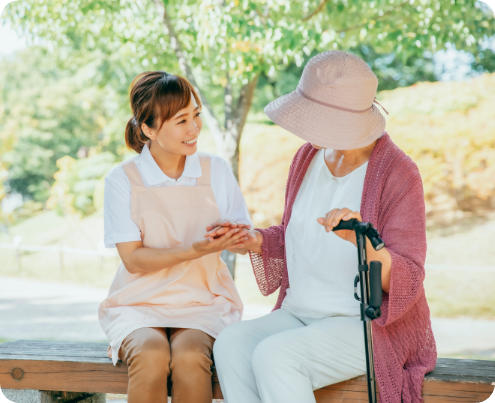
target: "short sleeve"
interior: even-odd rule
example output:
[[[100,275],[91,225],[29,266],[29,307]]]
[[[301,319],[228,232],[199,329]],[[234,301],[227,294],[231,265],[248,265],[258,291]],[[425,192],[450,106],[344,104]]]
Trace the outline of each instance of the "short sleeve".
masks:
[[[117,243],[136,241],[141,241],[141,231],[131,217],[131,186],[123,167],[119,165],[111,170],[105,178],[104,195],[104,239],[105,247],[110,248],[115,248]]]
[[[253,224],[248,211],[247,206],[237,181],[228,163],[221,157],[214,155],[210,155],[211,159],[211,184],[220,213],[222,219],[234,220],[241,223],[248,224],[253,228]]]

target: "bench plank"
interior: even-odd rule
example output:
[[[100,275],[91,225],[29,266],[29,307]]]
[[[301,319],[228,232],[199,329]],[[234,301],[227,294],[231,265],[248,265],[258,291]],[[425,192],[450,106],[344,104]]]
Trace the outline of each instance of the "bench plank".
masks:
[[[20,341],[0,343],[0,384],[6,389],[30,389],[81,392],[120,393],[126,394],[128,381],[127,366],[120,362],[115,367],[106,354],[108,343],[57,342],[45,341]],[[439,358],[435,370],[426,375],[423,387],[423,396],[426,403],[451,403],[455,402],[472,403],[486,400],[491,394],[494,388],[491,383],[495,381],[495,361],[445,359]],[[367,388],[365,375],[327,387],[314,391],[318,403],[367,403]],[[215,370],[212,377],[213,394],[215,399],[223,399]],[[17,368],[22,369],[22,378],[14,380],[13,371]]]

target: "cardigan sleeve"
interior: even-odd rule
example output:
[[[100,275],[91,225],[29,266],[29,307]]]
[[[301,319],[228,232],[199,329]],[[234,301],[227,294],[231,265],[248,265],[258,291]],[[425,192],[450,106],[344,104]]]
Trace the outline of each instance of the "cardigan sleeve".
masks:
[[[280,287],[284,267],[285,257],[285,243],[284,224],[270,227],[266,229],[255,229],[262,234],[263,239],[262,246],[262,255],[249,251],[252,265],[257,282],[262,295],[266,296],[271,294]]]
[[[379,326],[386,326],[407,314],[409,310],[424,293],[423,282],[425,275],[424,267],[426,255],[426,223],[424,198],[422,182],[419,178],[393,207],[384,225],[381,235],[391,256],[391,276],[389,293],[384,293],[384,297],[382,309],[382,317],[376,321]]]

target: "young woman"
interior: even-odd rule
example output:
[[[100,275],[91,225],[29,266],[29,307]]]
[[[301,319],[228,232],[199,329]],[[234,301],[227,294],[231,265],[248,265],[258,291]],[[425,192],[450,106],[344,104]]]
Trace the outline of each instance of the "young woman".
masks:
[[[120,358],[129,368],[128,403],[158,403],[167,401],[167,379],[170,374],[173,383],[172,398],[175,403],[212,403],[211,374],[211,356],[214,340],[223,328],[241,319],[243,306],[227,267],[220,256],[223,249],[234,251],[242,246],[251,223],[244,200],[234,176],[226,162],[218,156],[197,152],[197,141],[202,127],[200,99],[189,82],[184,78],[160,71],[139,74],[131,84],[130,99],[133,115],[126,127],[125,140],[128,147],[139,154],[120,164],[108,173],[105,179],[104,221],[106,247],[116,247],[122,260],[107,296],[99,308],[99,321],[110,342],[108,353],[115,365]],[[230,226],[228,232],[215,239],[204,236],[206,225],[220,219],[227,219]]]
[[[368,261],[382,261],[383,306],[382,317],[372,322],[375,371],[381,403],[422,403],[421,389],[425,373],[435,368],[436,350],[423,284],[426,247],[424,196],[420,174],[414,162],[398,148],[384,130],[386,121],[374,102],[378,79],[363,60],[347,52],[329,51],[313,57],[305,67],[297,90],[274,101],[265,108],[266,114],[276,123],[306,141],[293,159],[287,183],[285,208],[281,225],[249,231],[255,236],[246,241],[261,292],[266,296],[279,289],[279,297],[273,313],[257,319],[238,323],[224,330],[215,344],[214,355],[222,391],[227,403],[315,403],[313,390],[366,373],[363,329],[359,314],[359,303],[353,298],[353,279],[357,272],[356,238],[353,231],[330,231],[342,220],[356,219],[372,223],[379,231],[386,246],[376,252],[367,240]],[[230,228],[214,230],[219,235]]]

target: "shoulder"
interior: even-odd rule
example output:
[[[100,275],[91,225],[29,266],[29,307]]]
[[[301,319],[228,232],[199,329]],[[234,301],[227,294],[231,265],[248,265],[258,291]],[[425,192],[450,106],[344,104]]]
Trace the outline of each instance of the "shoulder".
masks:
[[[306,172],[307,168],[318,151],[318,149],[314,148],[310,142],[304,144],[299,148],[294,157],[291,164],[289,171],[289,179],[293,175],[299,172]]]
[[[300,147],[296,153],[295,157],[293,158],[295,159],[303,157],[307,157],[312,154],[316,153],[318,150],[313,147],[311,143],[307,142]]]
[[[220,156],[212,153],[202,152],[203,151],[198,151],[197,153],[200,158],[210,158],[211,168],[213,171],[214,169],[216,173],[222,172],[223,173],[227,172],[231,172],[231,170],[230,166],[226,160]]]
[[[419,170],[415,162],[402,150],[393,142],[388,134],[385,134],[379,141],[374,149],[369,161],[364,184],[362,205],[363,217],[369,215],[368,220],[376,214],[381,217],[380,220],[384,220],[391,212],[396,210],[396,206],[405,198],[410,201],[412,200],[416,203],[419,199],[423,200],[423,184]]]
[[[130,187],[129,181],[124,169],[124,165],[136,161],[137,156],[126,160],[120,163],[109,170],[105,177],[105,183],[110,185],[119,186],[124,186],[128,185]]]
[[[410,185],[421,181],[421,175],[416,163],[401,149],[395,144],[386,132],[378,143],[369,161],[369,167],[376,178],[382,178],[388,182],[403,183],[409,182]]]

